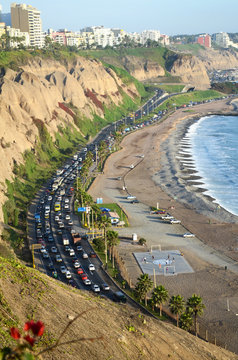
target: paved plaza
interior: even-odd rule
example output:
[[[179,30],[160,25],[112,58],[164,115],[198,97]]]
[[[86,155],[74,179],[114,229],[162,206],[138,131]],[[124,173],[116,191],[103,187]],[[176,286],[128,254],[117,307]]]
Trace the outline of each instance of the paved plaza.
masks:
[[[155,271],[155,275],[162,275],[166,276],[187,273],[192,273],[194,272],[192,268],[188,263],[182,253],[178,250],[165,250],[161,251],[157,250],[153,250],[152,252],[145,252],[133,253],[142,272],[152,276]]]

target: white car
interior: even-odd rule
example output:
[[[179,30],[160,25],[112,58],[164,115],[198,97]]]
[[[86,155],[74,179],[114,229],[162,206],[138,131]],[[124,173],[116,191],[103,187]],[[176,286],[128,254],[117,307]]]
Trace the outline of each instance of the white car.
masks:
[[[66,274],[66,267],[63,265],[61,265],[60,268],[60,270],[62,274]]]
[[[57,247],[53,246],[52,248],[51,246],[51,252],[53,253],[57,253],[58,251]]]
[[[83,258],[86,259],[88,258],[88,254],[84,252],[82,255]]]
[[[74,264],[74,268],[79,268],[80,266],[80,265],[79,261],[75,261]]]
[[[65,217],[66,220],[70,220],[70,215],[67,214]]]
[[[189,233],[185,233],[184,235],[183,233],[183,237],[188,238],[195,237],[195,234]]]
[[[97,284],[93,284],[91,287],[93,291],[93,292],[98,293],[96,292],[100,292],[100,288]]]
[[[179,224],[182,222],[179,220],[175,219],[171,219],[170,222],[170,224]]]
[[[87,279],[86,279],[82,281],[84,282],[83,283],[86,285],[91,285],[91,280]]]
[[[69,209],[69,204],[67,203],[64,205],[64,209]]]
[[[66,278],[67,279],[71,279],[72,278],[71,274],[69,270],[66,270],[65,274]]]
[[[161,219],[164,220],[170,220],[174,219],[174,217],[170,215],[164,215],[166,216],[161,216]]]
[[[65,198],[64,202],[67,203],[69,203],[69,198]]]
[[[88,267],[89,271],[95,271],[95,266],[94,265],[90,263]]]

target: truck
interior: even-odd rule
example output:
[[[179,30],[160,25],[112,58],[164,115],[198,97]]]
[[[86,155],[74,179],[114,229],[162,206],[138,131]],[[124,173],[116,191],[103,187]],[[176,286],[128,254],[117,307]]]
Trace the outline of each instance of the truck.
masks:
[[[74,233],[73,232],[72,237],[74,244],[75,244],[80,241],[82,240],[80,239],[82,239],[80,234],[78,233]]]

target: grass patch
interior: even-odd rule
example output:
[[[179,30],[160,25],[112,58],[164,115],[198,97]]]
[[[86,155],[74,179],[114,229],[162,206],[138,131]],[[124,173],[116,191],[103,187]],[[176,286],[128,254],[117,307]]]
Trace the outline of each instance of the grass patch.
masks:
[[[181,92],[184,88],[184,85],[176,84],[162,84],[158,86],[158,87],[168,93],[177,93]]]
[[[120,206],[116,203],[112,203],[104,204],[104,203],[97,206],[99,207],[103,207],[108,208],[112,211],[117,213],[119,215],[120,219],[120,221],[124,221],[125,222],[125,226],[128,227],[129,225],[128,219],[126,215]]]
[[[189,104],[191,102],[199,102],[212,99],[219,98],[223,95],[221,93],[214,90],[206,90],[204,91],[196,91],[179,95],[174,96],[168,99],[155,110],[159,110],[159,111],[167,109],[168,110],[174,108],[175,106],[178,107]]]

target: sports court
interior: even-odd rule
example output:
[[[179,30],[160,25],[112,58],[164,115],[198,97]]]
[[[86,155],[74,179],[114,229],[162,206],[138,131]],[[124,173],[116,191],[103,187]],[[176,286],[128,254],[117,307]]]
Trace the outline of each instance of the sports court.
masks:
[[[156,249],[151,252],[145,252],[133,253],[143,273],[147,273],[149,275],[160,275],[169,276],[186,273],[193,273],[194,271],[185,258],[179,250],[164,250],[160,251]]]

